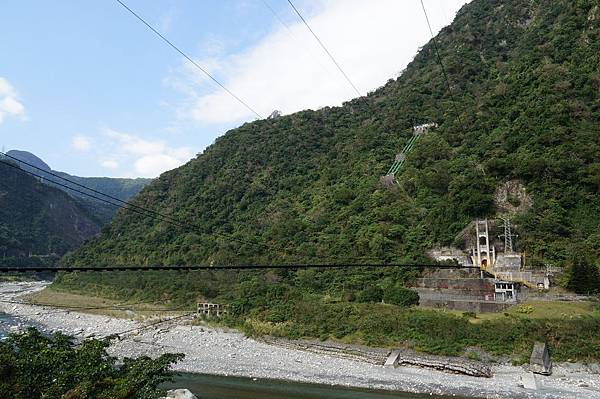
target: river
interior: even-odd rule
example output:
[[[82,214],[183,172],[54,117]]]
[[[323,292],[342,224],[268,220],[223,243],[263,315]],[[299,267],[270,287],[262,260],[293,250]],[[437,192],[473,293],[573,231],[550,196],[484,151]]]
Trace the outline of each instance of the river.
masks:
[[[277,380],[256,379],[194,374],[182,374],[173,382],[165,385],[166,389],[187,388],[200,399],[405,399],[428,398],[441,399],[447,397],[424,395],[416,395],[397,392],[348,388],[333,386],[285,382]]]

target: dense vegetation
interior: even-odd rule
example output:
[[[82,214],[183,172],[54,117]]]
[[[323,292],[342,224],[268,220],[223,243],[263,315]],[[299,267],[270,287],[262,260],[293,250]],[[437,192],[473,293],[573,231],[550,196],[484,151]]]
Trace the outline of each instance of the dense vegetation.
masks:
[[[48,180],[43,181],[62,190],[74,198],[102,225],[109,223],[116,212],[117,208],[104,202],[48,182],[50,180],[59,181],[69,187],[81,190],[81,187],[61,180],[44,172],[51,172],[59,176],[92,189],[122,200],[127,200],[134,196],[146,185],[150,183],[151,179],[137,178],[138,179],[118,178],[96,177],[85,177],[73,176],[61,171],[54,171],[42,160],[38,157],[26,151],[10,150],[6,154],[36,167],[36,168],[21,164],[23,169],[45,176]]]
[[[159,384],[170,379],[169,366],[181,359],[182,355],[166,354],[154,359],[143,357],[132,359],[126,358],[121,365],[105,352],[110,342],[106,340],[87,340],[75,346],[72,338],[58,333],[50,337],[43,335],[35,329],[29,329],[26,333],[10,335],[8,339],[0,341],[0,397],[20,399],[126,399],[155,399],[161,396],[161,391],[157,388]]]
[[[58,189],[46,185],[16,169],[0,162],[0,266],[27,265],[50,265],[56,262],[61,255],[81,245],[85,239],[90,238],[99,231],[100,227],[97,221],[74,199]]]
[[[475,0],[462,8],[453,23],[435,38],[452,87],[449,92],[431,42],[424,46],[401,75],[373,93],[336,107],[253,122],[230,131],[187,165],[164,174],[135,198],[136,203],[187,222],[188,230],[133,213],[120,212],[98,237],[62,260],[65,265],[108,265],[288,263],[303,262],[398,262],[423,260],[428,247],[455,243],[455,237],[473,218],[497,215],[493,192],[508,180],[522,181],[533,201],[528,211],[513,217],[519,233],[518,243],[529,267],[566,266],[566,286],[585,293],[586,276],[592,276],[592,292],[599,289],[596,279],[600,252],[600,164],[596,156],[600,153],[600,8],[595,0]],[[457,343],[453,353],[468,344],[497,338],[507,352],[544,335],[556,344],[577,351],[577,337],[598,331],[598,319],[567,321],[548,330],[545,322],[506,319],[497,324],[466,325],[460,318],[368,302],[396,297],[393,291],[412,278],[415,272],[401,269],[365,270],[350,269],[237,275],[215,273],[193,279],[188,275],[74,275],[61,277],[56,286],[108,295],[139,296],[158,301],[188,303],[203,297],[226,300],[236,309],[237,321],[256,331],[272,322],[283,334],[346,337],[378,344],[407,339],[430,351],[447,352],[436,339]],[[410,135],[412,125],[436,120],[440,127],[418,141],[392,189],[385,188],[378,182]],[[578,357],[598,359],[598,340],[589,339]],[[401,292],[398,303],[411,304]],[[367,334],[383,334],[381,338],[368,338]]]
[[[436,38],[456,102],[452,102],[431,43],[424,46],[400,77],[365,97],[358,98],[341,107],[301,112],[283,117],[249,123],[228,132],[189,164],[164,174],[135,199],[138,204],[167,214],[191,224],[186,230],[133,213],[122,212],[98,238],[65,260],[66,264],[169,264],[319,261],[353,261],[365,257],[382,261],[417,259],[434,244],[451,244],[456,234],[474,218],[495,215],[493,192],[503,182],[513,178],[523,181],[533,198],[532,210],[518,219],[520,249],[526,252],[529,265],[564,264],[575,242],[595,257],[599,256],[600,221],[600,165],[596,157],[600,150],[600,44],[598,7],[596,1],[513,1],[474,1],[462,8],[453,24],[443,30]],[[398,151],[410,136],[413,123],[438,121],[438,130],[419,141],[398,178],[399,188],[387,190],[378,183]]]

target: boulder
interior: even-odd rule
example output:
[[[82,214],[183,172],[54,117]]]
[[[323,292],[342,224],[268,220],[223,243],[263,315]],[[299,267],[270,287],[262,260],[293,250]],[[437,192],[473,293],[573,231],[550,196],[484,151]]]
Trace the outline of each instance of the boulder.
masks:
[[[176,390],[171,390],[167,391],[167,396],[159,399],[197,399],[197,397],[187,389],[174,389]]]
[[[531,356],[530,361],[530,371],[537,374],[546,375],[551,375],[552,371],[552,364],[549,353],[547,344],[540,342],[535,342]]]

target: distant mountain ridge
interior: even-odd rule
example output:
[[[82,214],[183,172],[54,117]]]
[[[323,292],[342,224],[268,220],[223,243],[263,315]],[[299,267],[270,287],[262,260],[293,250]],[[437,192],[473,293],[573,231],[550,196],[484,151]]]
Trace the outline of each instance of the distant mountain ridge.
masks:
[[[152,181],[152,179],[140,178],[131,179],[127,178],[91,177],[81,177],[68,174],[64,172],[52,170],[50,166],[34,154],[26,151],[18,150],[10,150],[6,154],[10,156],[39,168],[39,169],[20,163],[21,168],[47,177],[47,181],[44,182],[64,191],[81,203],[81,205],[89,211],[92,217],[96,218],[101,225],[107,224],[112,218],[118,208],[101,201],[65,188],[51,183],[48,181],[57,181],[63,184],[77,189],[83,191],[87,191],[75,185],[40,171],[51,172],[57,175],[100,192],[110,195],[124,201],[129,199],[136,195],[140,190]]]
[[[101,226],[97,219],[74,198],[54,187],[41,183],[38,179],[23,173],[16,168],[0,162],[0,266],[52,264],[63,254],[76,248],[99,231]],[[15,164],[18,163],[8,160],[3,160]]]

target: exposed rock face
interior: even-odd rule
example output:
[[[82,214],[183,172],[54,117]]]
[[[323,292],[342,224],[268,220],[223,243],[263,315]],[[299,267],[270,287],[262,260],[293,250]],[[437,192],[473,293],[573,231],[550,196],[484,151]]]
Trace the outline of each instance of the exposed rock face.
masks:
[[[395,179],[394,175],[385,175],[380,178],[380,182],[383,186],[387,188],[391,188],[395,186]]]
[[[534,346],[530,360],[530,371],[537,374],[547,375],[551,375],[552,371],[552,364],[549,353],[546,343],[536,342]]]
[[[167,396],[160,399],[197,399],[197,397],[187,389],[177,389],[175,390],[170,390],[167,392]]]
[[[532,200],[523,183],[517,180],[510,180],[499,186],[495,193],[494,198],[496,206],[500,212],[512,214],[521,213],[526,211],[532,206]]]

